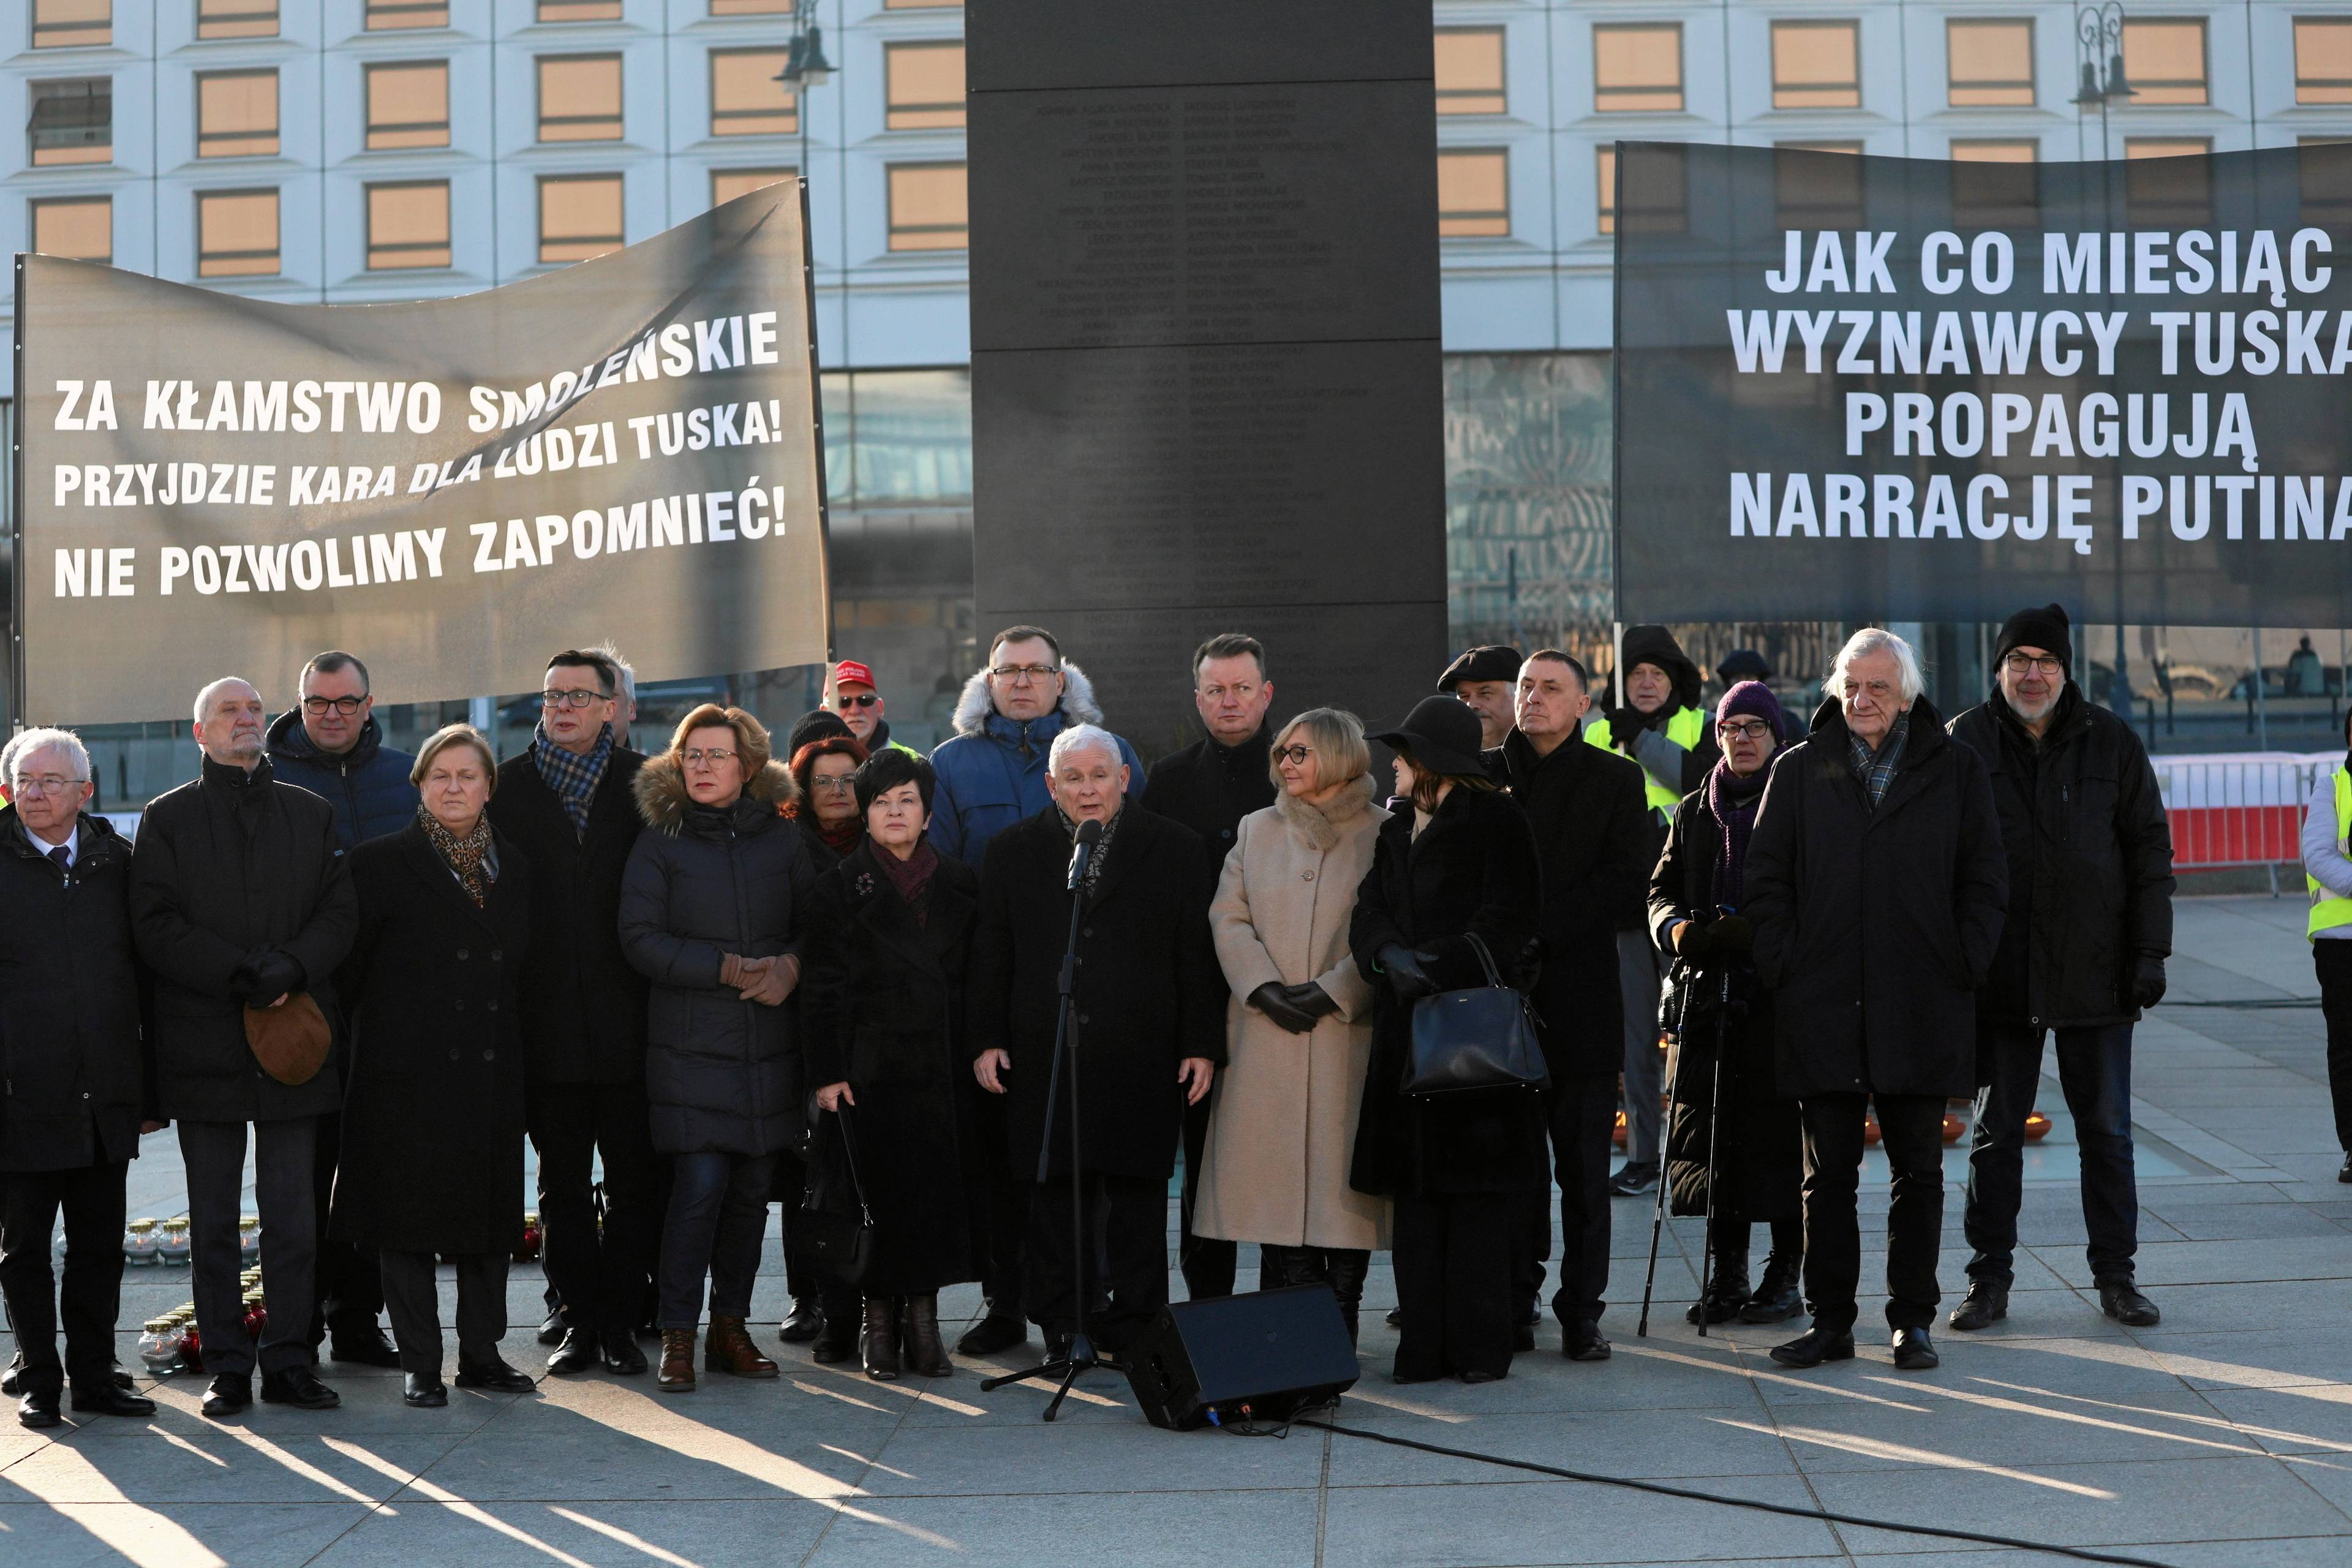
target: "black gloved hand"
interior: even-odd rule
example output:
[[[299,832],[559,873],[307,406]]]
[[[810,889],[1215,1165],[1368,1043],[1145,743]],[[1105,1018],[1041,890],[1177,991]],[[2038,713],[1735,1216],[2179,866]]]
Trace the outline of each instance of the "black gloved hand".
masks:
[[[1284,985],[1275,981],[1261,985],[1251,993],[1248,1001],[1277,1026],[1291,1034],[1306,1034],[1313,1028],[1316,1019],[1293,1005]]]
[[[2164,957],[2152,953],[2142,953],[2138,959],[2133,990],[2135,1005],[2141,1009],[2152,1008],[2159,1003],[2166,993],[2167,982]]]
[[[1301,984],[1282,987],[1286,998],[1292,1005],[1312,1020],[1335,1014],[1339,1006],[1318,984],[1311,982]]]
[[[1401,1000],[1410,1002],[1435,993],[1438,988],[1427,973],[1424,964],[1434,957],[1401,944],[1389,944],[1375,954],[1378,965]]]
[[[1632,752],[1633,739],[1643,728],[1644,716],[1636,709],[1627,706],[1610,708],[1606,712],[1612,747],[1630,756]]]
[[[1751,950],[1753,942],[1752,924],[1747,917],[1730,913],[1719,919],[1707,927],[1709,952],[1718,957],[1744,955]]]
[[[301,989],[307,978],[302,964],[278,950],[263,950],[248,956],[232,977],[231,987],[236,999],[248,1005],[265,1006],[284,995]]]
[[[1675,956],[1694,964],[1703,963],[1714,950],[1714,929],[1711,925],[1689,919],[1675,928],[1672,937]]]

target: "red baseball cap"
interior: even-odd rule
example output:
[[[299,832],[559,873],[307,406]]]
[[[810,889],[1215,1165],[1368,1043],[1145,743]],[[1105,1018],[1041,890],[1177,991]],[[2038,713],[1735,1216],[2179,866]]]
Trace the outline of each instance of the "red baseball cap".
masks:
[[[847,684],[861,684],[870,689],[879,689],[867,665],[856,661],[844,660],[836,664],[833,672],[834,682],[836,688]]]

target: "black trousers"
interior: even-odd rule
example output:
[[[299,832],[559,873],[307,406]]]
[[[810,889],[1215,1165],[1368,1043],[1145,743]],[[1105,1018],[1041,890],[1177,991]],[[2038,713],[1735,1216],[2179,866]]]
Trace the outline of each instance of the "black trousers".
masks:
[[[1190,1300],[1228,1296],[1234,1293],[1237,1265],[1237,1244],[1230,1240],[1195,1236],[1193,1219],[1213,1100],[1208,1097],[1185,1108],[1182,1132],[1183,1166],[1180,1197],[1180,1234],[1179,1262]]]
[[[1084,1203],[1084,1286],[1090,1304],[1088,1328],[1100,1342],[1115,1349],[1126,1344],[1152,1321],[1168,1301],[1165,1181],[1085,1172],[1075,1184],[1065,1179],[1034,1186],[1028,1201],[1027,1297],[1031,1317],[1049,1335],[1074,1330],[1078,1316],[1073,1296],[1073,1203]],[[1108,1295],[1108,1310],[1097,1305]]]
[[[1856,1200],[1864,1144],[1865,1106],[1874,1104],[1893,1176],[1888,1224],[1886,1321],[1892,1329],[1931,1325],[1940,1298],[1937,1277],[1943,1201],[1941,1131],[1946,1102],[1942,1095],[1819,1095],[1801,1100],[1805,1157],[1803,1189],[1806,1294],[1816,1328],[1847,1332],[1856,1321],[1861,1250]]]
[[[986,1315],[1023,1320],[1026,1274],[1024,1256],[1035,1167],[1015,1170],[1007,1148],[1006,1097],[990,1094],[974,1080],[962,1084],[970,1122],[972,1164],[969,1193],[972,1246],[980,1271]]]
[[[1598,1320],[1603,1311],[1610,1262],[1612,1213],[1608,1191],[1617,1093],[1614,1076],[1557,1078],[1545,1098],[1554,1173],[1559,1191],[1560,1276],[1550,1305],[1562,1323]],[[1541,1291],[1553,1239],[1549,1182],[1530,1190],[1520,1205],[1525,1240],[1512,1295],[1518,1320],[1528,1318]]]
[[[442,1365],[444,1346],[438,1307],[435,1254],[385,1250],[377,1254],[383,1294],[404,1372],[437,1377]],[[507,1328],[506,1295],[509,1257],[504,1251],[448,1255],[457,1277],[456,1326],[460,1366],[482,1365],[495,1361]]]
[[[249,1376],[257,1366],[266,1374],[309,1365],[314,1299],[317,1220],[313,1171],[317,1138],[313,1117],[257,1122],[178,1121],[177,1129],[188,1184],[194,1298],[206,1372]],[[248,1127],[254,1153],[267,1323],[257,1348],[246,1333],[241,1290],[238,1223]]]
[[[2336,1131],[2340,1147],[2352,1153],[2352,939],[2323,936],[2312,942],[2327,1042],[2326,1058]]]
[[[656,1261],[667,1194],[667,1162],[652,1146],[646,1100],[642,1083],[536,1085],[530,1091],[529,1131],[539,1159],[543,1260],[547,1276],[562,1303],[565,1325],[625,1335],[641,1321]],[[601,1237],[593,1198],[593,1161],[602,1152],[605,1209]]]
[[[2129,1116],[2132,1024],[2055,1029],[2059,1080],[2076,1130],[2088,1266],[2097,1284],[2134,1279],[2137,1214],[2135,1165]],[[1977,1069],[1987,1080],[1977,1095],[1964,1226],[1973,1254],[1967,1269],[1970,1278],[2006,1289],[2013,1282],[2025,1123],[2040,1085],[2044,1029],[2032,1026],[1982,1021],[1978,1029]]]
[[[23,1363],[19,1387],[26,1393],[59,1393],[68,1374],[75,1386],[96,1390],[110,1384],[121,1291],[127,1162],[102,1162],[77,1169],[0,1173],[0,1289]],[[67,1248],[61,1282],[52,1276],[50,1242],[60,1210],[64,1215]],[[55,1337],[61,1320],[67,1349],[61,1363]]]
[[[1523,1211],[1517,1194],[1499,1193],[1398,1198],[1393,1203],[1392,1262],[1402,1317],[1394,1371],[1406,1378],[1427,1378],[1475,1371],[1507,1374],[1513,1352],[1512,1254]]]
[[[317,1248],[317,1299],[310,1335],[312,1345],[321,1343],[329,1333],[365,1332],[375,1328],[385,1301],[380,1272],[372,1251],[329,1237],[322,1226]],[[314,1213],[324,1217],[331,1213],[331,1195],[340,1161],[340,1112],[318,1116],[313,1171]]]

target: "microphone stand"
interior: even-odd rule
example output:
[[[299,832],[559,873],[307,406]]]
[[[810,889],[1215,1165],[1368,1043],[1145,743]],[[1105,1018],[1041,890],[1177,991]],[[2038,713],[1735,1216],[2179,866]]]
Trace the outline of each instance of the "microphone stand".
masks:
[[[989,1378],[979,1385],[983,1392],[1033,1378],[1060,1378],[1056,1391],[1043,1413],[1043,1420],[1053,1423],[1077,1376],[1102,1364],[1089,1334],[1087,1321],[1085,1193],[1081,1178],[1082,1147],[1079,1109],[1079,1036],[1074,993],[1076,950],[1087,901],[1083,862],[1073,864],[1070,924],[1058,978],[1059,996],[1055,1046],[1035,1181],[1043,1188],[1049,1176],[1054,1122],[1066,1061],[1069,1084],[1069,1174],[1072,1213],[1071,1286],[1076,1322],[1067,1352],[1030,1368]]]

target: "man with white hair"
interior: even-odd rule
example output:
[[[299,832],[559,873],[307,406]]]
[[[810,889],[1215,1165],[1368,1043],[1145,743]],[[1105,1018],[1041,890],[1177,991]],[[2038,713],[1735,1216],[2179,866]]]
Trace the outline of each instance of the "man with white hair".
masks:
[[[116,1384],[113,1333],[119,1314],[127,1169],[142,1132],[162,1128],[142,1037],[145,982],[137,962],[129,907],[131,848],[107,820],[84,810],[92,796],[90,761],[80,741],[66,730],[38,729],[21,733],[7,749],[10,803],[0,815],[0,1288],[21,1356],[19,1422],[33,1429],[57,1427],[68,1380],[75,1413],[145,1417],[154,1403]],[[62,1211],[68,1244],[60,1291],[50,1269],[50,1236]],[[61,1363],[55,1338],[61,1319],[67,1352]]]
[[[131,910],[139,952],[155,973],[157,1016],[153,1038],[162,1113],[176,1121],[187,1175],[196,1318],[212,1381],[202,1411],[216,1420],[248,1406],[257,1363],[264,1401],[323,1410],[340,1400],[310,1369],[318,1217],[312,1188],[318,1117],[339,1110],[343,1079],[331,976],[357,934],[357,902],[340,849],[332,807],[316,794],[276,780],[266,749],[264,701],[251,683],[231,676],[207,685],[195,699],[193,734],[203,753],[198,778],[158,797],[144,813],[131,865]],[[250,1126],[268,1322],[257,1347],[243,1327],[237,1227]]]
[[[1941,1131],[1946,1100],[1974,1089],[1975,1000],[2000,938],[2008,877],[1990,783],[1979,753],[1950,740],[1923,693],[1918,660],[1904,639],[1874,626],[1856,633],[1839,653],[1808,737],[1775,761],[1752,833],[1744,882],[1756,970],[1773,995],[1780,1092],[1799,1099],[1804,1136],[1805,1286],[1813,1318],[1808,1333],[1770,1352],[1779,1363],[1801,1369],[1852,1357],[1861,1258],[1856,1201],[1867,1114],[1873,1108],[1893,1173],[1887,1249],[1888,1319],[1896,1368],[1921,1371],[1939,1363],[1928,1333],[1939,1299],[1937,1272],[1943,1201]]]
[[[970,1035],[978,1085],[1008,1101],[1006,1156],[1012,1176],[1034,1184],[1028,1207],[1026,1306],[1055,1356],[1064,1352],[1077,1324],[1079,1303],[1073,1296],[1073,1205],[1082,1205],[1087,1232],[1103,1239],[1086,1252],[1087,1300],[1109,1299],[1109,1310],[1090,1323],[1097,1346],[1116,1352],[1130,1342],[1167,1304],[1166,1197],[1184,1106],[1203,1100],[1224,1058],[1224,983],[1212,943],[1207,910],[1213,890],[1201,839],[1191,829],[1146,809],[1126,809],[1131,771],[1117,737],[1089,723],[1060,731],[1047,757],[1053,804],[993,837],[982,869],[981,914],[968,984]],[[1071,1024],[1083,1044],[1076,1107],[1083,1142],[1070,1168],[1071,1065],[1067,1063],[1049,1122],[1062,962],[1075,899],[1081,900]],[[1069,886],[1076,840],[1090,822],[1101,831],[1075,890]]]

